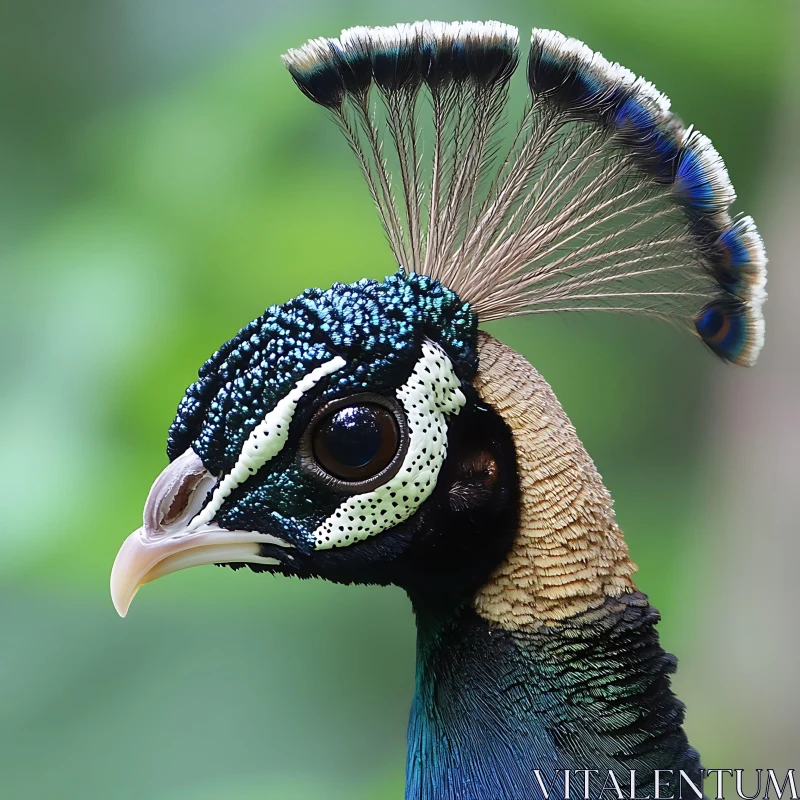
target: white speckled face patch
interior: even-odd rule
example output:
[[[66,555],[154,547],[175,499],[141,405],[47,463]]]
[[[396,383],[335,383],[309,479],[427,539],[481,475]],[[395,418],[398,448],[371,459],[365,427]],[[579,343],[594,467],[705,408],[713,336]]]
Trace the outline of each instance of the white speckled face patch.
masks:
[[[345,366],[344,359],[337,356],[312,371],[296,384],[295,388],[279,401],[275,407],[252,432],[244,444],[234,467],[216,487],[208,504],[190,523],[189,531],[212,521],[232,491],[253,475],[266,463],[281,451],[287,441],[290,424],[298,404],[305,393],[321,380]]]
[[[458,414],[466,402],[451,361],[440,347],[426,340],[422,346],[422,354],[406,384],[397,391],[397,397],[402,404],[408,419],[409,447],[399,471],[383,485],[373,491],[348,498],[314,532],[317,549],[347,546],[391,528],[410,517],[432,493],[447,452],[447,414]]]

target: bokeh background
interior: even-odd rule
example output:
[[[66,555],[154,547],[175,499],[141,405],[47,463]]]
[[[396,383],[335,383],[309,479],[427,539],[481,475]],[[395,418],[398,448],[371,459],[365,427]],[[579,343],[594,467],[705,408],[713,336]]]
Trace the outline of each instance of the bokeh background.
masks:
[[[526,27],[556,27],[653,80],[726,156],[743,208],[760,221],[772,257],[767,347],[759,367],[747,372],[720,365],[691,338],[643,320],[574,316],[499,324],[492,329],[527,356],[551,382],[610,487],[645,590],[662,613],[663,644],[681,658],[676,688],[688,705],[687,728],[707,767],[800,767],[800,703],[797,692],[800,414],[799,266],[800,15],[797,0],[538,1],[364,2],[353,0],[64,0],[24,3],[0,3],[0,220],[0,403],[0,797],[12,799],[401,798],[407,714],[413,686],[414,620],[399,590],[346,588],[208,568],[176,574],[141,591],[127,620],[117,619],[108,596],[108,574],[119,543],[138,524],[146,492],[163,465],[166,428],[197,367],[219,344],[266,307],[306,288],[393,272],[391,256],[351,155],[321,111],[300,96],[280,63],[279,54],[312,36],[336,34],[344,26],[430,18],[495,18]]]

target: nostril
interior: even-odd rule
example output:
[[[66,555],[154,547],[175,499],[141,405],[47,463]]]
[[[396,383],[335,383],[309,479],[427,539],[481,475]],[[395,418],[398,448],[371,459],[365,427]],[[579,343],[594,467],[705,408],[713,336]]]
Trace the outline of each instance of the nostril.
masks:
[[[146,528],[153,533],[162,532],[169,528],[188,523],[198,512],[204,503],[208,489],[215,484],[214,478],[205,468],[201,460],[190,448],[165,468],[151,487],[144,509],[144,523]]]
[[[179,520],[185,513],[196,489],[198,485],[203,478],[203,475],[195,475],[190,477],[179,486],[175,495],[166,512],[159,521],[160,527],[165,527],[173,524]]]

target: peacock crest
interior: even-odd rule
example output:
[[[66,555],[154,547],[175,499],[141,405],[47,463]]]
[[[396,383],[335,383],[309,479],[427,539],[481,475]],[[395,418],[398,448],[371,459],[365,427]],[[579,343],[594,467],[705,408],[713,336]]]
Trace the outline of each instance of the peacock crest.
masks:
[[[526,71],[529,99],[507,149],[500,134],[506,119],[511,79],[519,63],[518,29],[501,23],[423,23],[388,27],[347,29],[337,38],[318,38],[284,55],[284,63],[304,95],[330,111],[358,160],[397,262],[408,272],[433,276],[468,302],[481,321],[552,311],[608,310],[644,314],[672,321],[693,331],[722,359],[747,366],[755,362],[764,339],[765,251],[752,217],[732,218],[730,208],[736,197],[724,163],[708,138],[672,114],[670,100],[647,81],[560,32],[534,29]]]

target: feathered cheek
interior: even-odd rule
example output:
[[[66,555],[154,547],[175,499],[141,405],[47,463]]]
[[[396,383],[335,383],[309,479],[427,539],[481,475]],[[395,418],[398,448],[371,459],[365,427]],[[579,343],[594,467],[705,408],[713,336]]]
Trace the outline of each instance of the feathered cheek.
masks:
[[[422,354],[407,382],[397,392],[397,397],[404,409],[407,419],[408,446],[400,469],[382,485],[371,491],[349,497],[314,531],[315,549],[324,549],[347,546],[387,530],[411,517],[432,492],[447,453],[447,418],[460,412],[466,401],[451,361],[441,348],[432,342],[426,340],[422,346]]]

